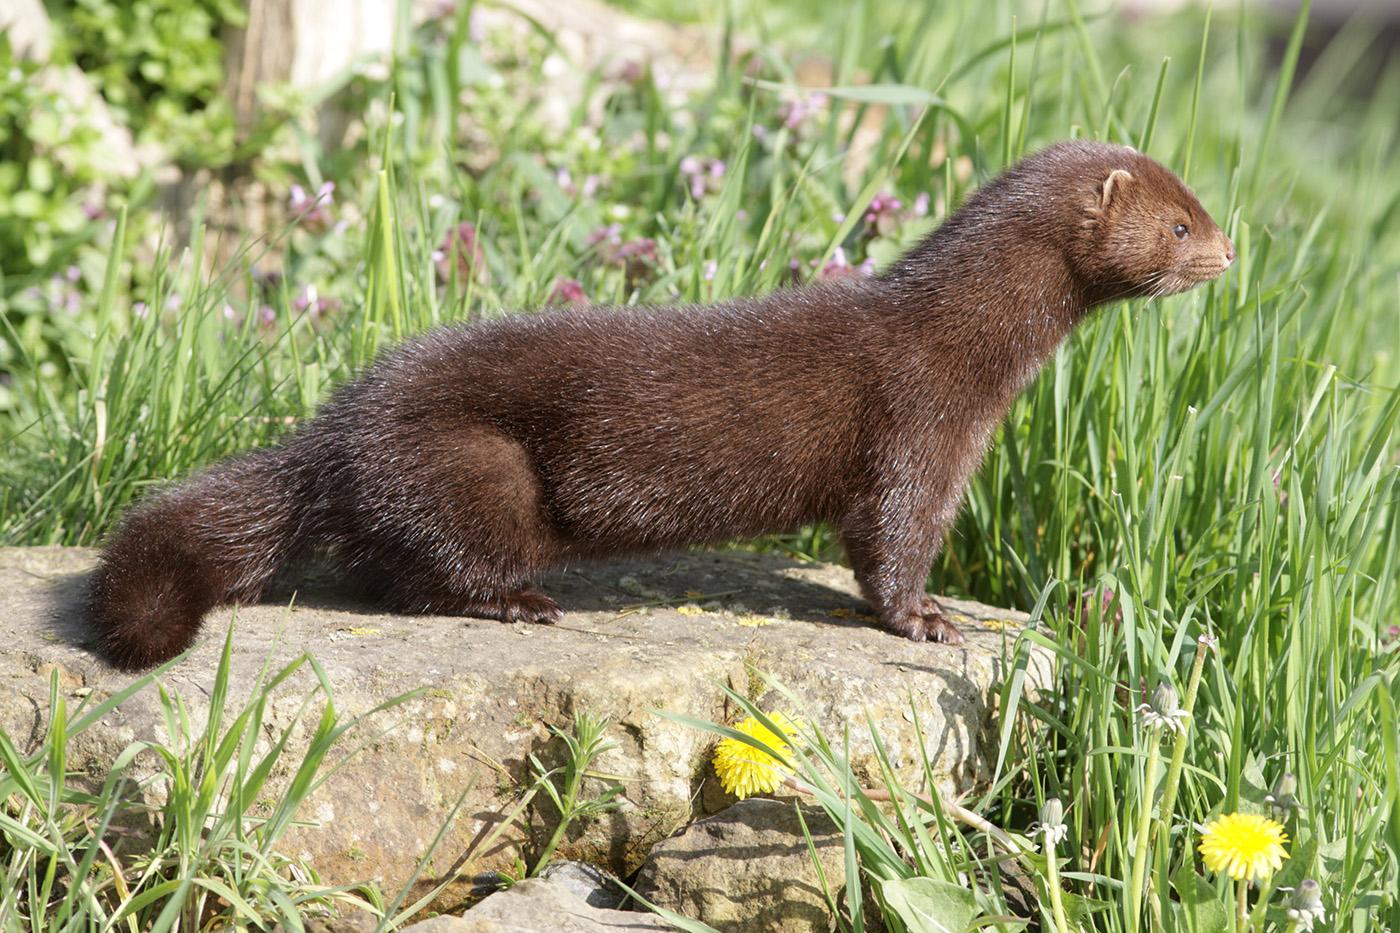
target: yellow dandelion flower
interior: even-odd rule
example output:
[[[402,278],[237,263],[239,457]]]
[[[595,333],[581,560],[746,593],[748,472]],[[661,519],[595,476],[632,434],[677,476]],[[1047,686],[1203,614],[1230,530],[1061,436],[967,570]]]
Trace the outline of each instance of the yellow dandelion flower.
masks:
[[[1288,841],[1282,824],[1258,814],[1234,813],[1216,818],[1206,825],[1199,847],[1206,868],[1215,872],[1225,872],[1235,881],[1246,880],[1253,881],[1267,877],[1280,868],[1284,859],[1289,858],[1284,846]]]
[[[733,738],[725,738],[718,743],[713,756],[714,768],[725,790],[742,799],[758,793],[770,793],[776,790],[791,772],[779,760],[755,747]],[[778,729],[776,734],[754,717],[749,717],[732,728],[753,738],[784,756],[790,751],[793,738],[801,728],[799,723],[778,711],[766,714]]]

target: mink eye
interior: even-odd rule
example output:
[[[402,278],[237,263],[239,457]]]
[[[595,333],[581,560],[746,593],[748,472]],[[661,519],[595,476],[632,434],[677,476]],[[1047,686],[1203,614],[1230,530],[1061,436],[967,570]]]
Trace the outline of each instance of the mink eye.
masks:
[[[1172,231],[1178,240],[1184,240],[1189,234],[1189,228],[1184,224],[1177,224]]]

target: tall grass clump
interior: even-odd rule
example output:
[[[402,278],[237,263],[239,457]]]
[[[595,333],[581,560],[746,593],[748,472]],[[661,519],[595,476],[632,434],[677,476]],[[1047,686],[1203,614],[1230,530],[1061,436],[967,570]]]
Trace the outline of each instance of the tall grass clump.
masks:
[[[101,284],[83,297],[83,329],[66,330],[67,368],[55,376],[8,330],[15,403],[1,418],[0,536],[10,543],[92,544],[144,489],[252,444],[273,441],[386,344],[431,326],[581,299],[605,303],[705,301],[879,268],[1008,163],[1055,138],[1090,136],[1135,145],[1181,173],[1238,246],[1236,268],[1212,286],[1163,301],[1112,306],[1079,331],[1018,403],[996,440],[933,576],[934,588],[1037,610],[1019,651],[1038,644],[1056,657],[1055,681],[1032,696],[1018,675],[1004,689],[993,785],[967,806],[1003,832],[1023,833],[1058,801],[1063,829],[1041,874],[1078,907],[1056,911],[1046,885],[1043,923],[1105,930],[1283,928],[1294,892],[1318,890],[1326,915],[1313,928],[1400,928],[1399,628],[1400,368],[1400,65],[1367,51],[1374,36],[1355,24],[1319,49],[1299,18],[1282,22],[1251,6],[1125,20],[1114,11],[1058,0],[1033,10],[1009,2],[758,4],[717,11],[671,0],[648,0],[635,8],[714,24],[720,47],[708,85],[683,98],[647,64],[545,77],[560,55],[552,39],[473,35],[470,4],[402,39],[386,79],[362,86],[369,100],[353,164],[304,140],[293,176],[313,190],[335,166],[334,208],[242,248],[231,267],[205,271],[214,240],[196,228],[190,245],[173,251],[114,223]],[[971,857],[922,804],[890,817],[855,803],[854,857],[867,877],[957,879]],[[1234,812],[1266,814],[1287,828],[1289,859],[1272,879],[1243,889],[1203,867],[1200,827]],[[807,558],[840,558],[829,531],[816,527],[764,543]],[[1002,910],[992,871],[971,872],[984,914]]]
[[[374,887],[324,885],[311,865],[284,850],[299,807],[348,759],[332,755],[345,733],[408,697],[392,699],[360,717],[346,718],[335,711],[330,685],[315,660],[305,655],[276,670],[265,668],[253,682],[243,705],[229,705],[231,629],[210,690],[208,715],[196,722],[180,695],[169,693],[160,681],[173,660],[108,698],[70,710],[55,672],[51,682],[48,723],[34,752],[22,754],[12,736],[0,732],[0,930],[121,930],[142,931],[271,928],[304,929],[304,920],[354,909],[383,914],[383,901]],[[119,753],[99,786],[68,769],[68,745],[139,691],[158,689],[166,739],[134,741]],[[267,708],[293,674],[308,667],[316,679],[289,723],[272,732]],[[298,759],[288,755],[289,740],[301,728],[308,731],[307,748]]]

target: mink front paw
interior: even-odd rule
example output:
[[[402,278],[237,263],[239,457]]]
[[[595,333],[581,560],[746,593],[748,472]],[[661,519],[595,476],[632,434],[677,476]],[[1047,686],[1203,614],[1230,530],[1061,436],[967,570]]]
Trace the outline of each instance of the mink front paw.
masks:
[[[886,628],[895,633],[915,642],[922,642],[928,639],[922,614],[917,611],[907,611],[885,617],[883,621]]]
[[[965,641],[965,637],[933,597],[925,594],[921,599],[917,608],[881,613],[881,621],[887,629],[914,642],[931,642],[950,645],[962,645]]]

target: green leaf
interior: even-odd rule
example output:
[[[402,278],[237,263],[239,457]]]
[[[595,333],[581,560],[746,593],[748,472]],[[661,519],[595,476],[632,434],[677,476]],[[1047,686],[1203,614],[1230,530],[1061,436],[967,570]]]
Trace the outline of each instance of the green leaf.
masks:
[[[1171,901],[1171,911],[1177,918],[1175,926],[1201,933],[1224,933],[1230,922],[1229,910],[1218,894],[1215,886],[1200,875],[1188,863],[1183,865],[1172,879],[1172,886],[1176,891],[1179,901]]]
[[[979,910],[973,892],[950,882],[924,877],[885,880],[881,884],[881,893],[888,908],[898,915],[910,930],[931,933],[961,933],[968,929]]]

